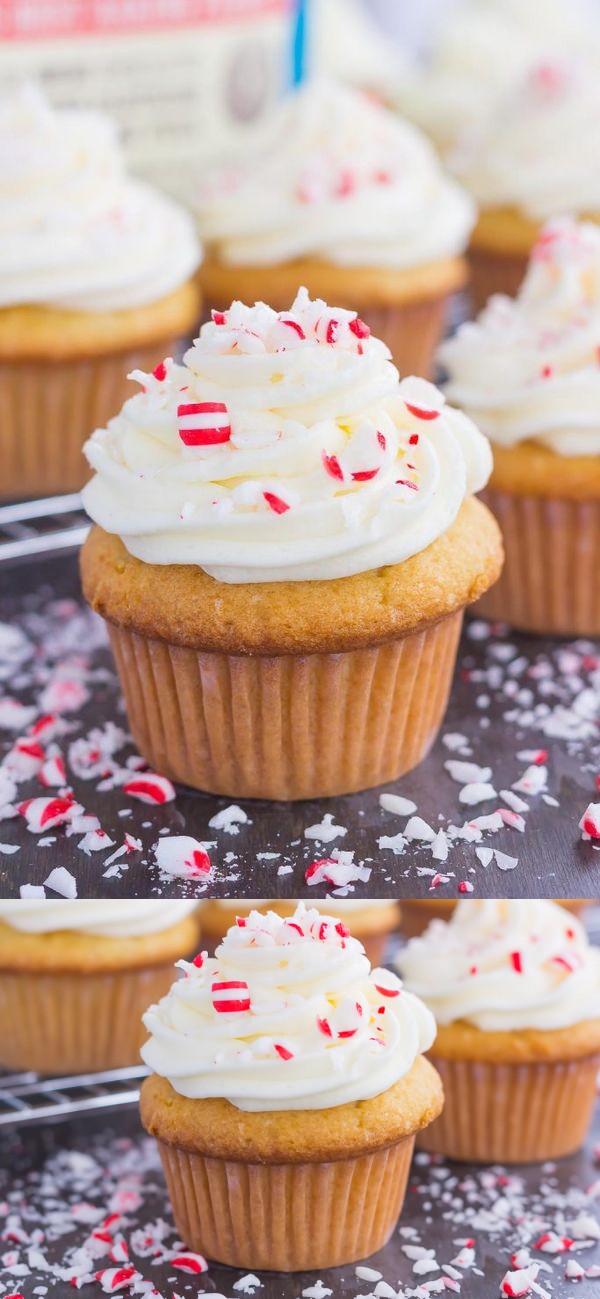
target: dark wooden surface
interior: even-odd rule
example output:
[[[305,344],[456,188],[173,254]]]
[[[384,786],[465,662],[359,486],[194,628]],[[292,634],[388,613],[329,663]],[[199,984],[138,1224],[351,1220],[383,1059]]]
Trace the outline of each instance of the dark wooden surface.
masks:
[[[354,896],[431,896],[432,869],[449,876],[432,896],[455,897],[461,880],[472,883],[475,896],[597,896],[600,891],[600,850],[581,840],[578,823],[587,803],[598,797],[594,781],[600,767],[598,732],[584,741],[571,738],[549,739],[523,716],[528,707],[554,707],[573,695],[573,680],[588,691],[598,679],[599,646],[580,644],[568,655],[569,645],[500,631],[483,639],[474,638],[472,624],[463,638],[450,707],[441,735],[458,732],[468,737],[472,762],[492,767],[496,791],[512,786],[528,764],[516,756],[521,751],[548,748],[548,792],[560,805],[548,806],[539,794],[531,799],[524,835],[509,827],[480,842],[519,859],[516,869],[501,871],[493,860],[485,869],[476,856],[476,845],[455,841],[446,864],[433,861],[429,849],[413,842],[400,857],[378,847],[379,836],[398,834],[407,821],[380,809],[379,790],[336,800],[289,805],[244,802],[250,821],[236,836],[209,829],[209,818],[230,802],[181,788],[176,801],[161,808],[143,806],[118,791],[99,793],[95,783],[70,779],[77,797],[119,845],[125,830],[142,839],[143,852],[131,854],[120,878],[105,879],[102,852],[87,858],[61,828],[50,832],[53,842],[42,848],[21,819],[0,821],[0,842],[20,846],[15,855],[0,854],[0,896],[18,896],[22,883],[42,884],[53,867],[65,866],[76,876],[78,896],[188,895],[192,886],[181,880],[160,881],[151,851],[160,831],[191,835],[209,844],[216,874],[207,892],[215,896],[325,896],[326,885],[308,891],[303,880],[307,864],[337,847],[351,851],[373,871],[368,882],[356,884]],[[38,682],[16,687],[14,678],[5,681],[0,689],[25,701],[34,696],[48,665],[48,645],[59,623],[65,640],[65,607],[51,603],[67,599],[81,602],[75,554],[0,565],[0,621],[25,625],[38,661]],[[424,764],[390,788],[417,804],[418,814],[435,828],[491,812],[504,801],[498,797],[473,807],[460,807],[459,789],[444,769],[444,761],[453,756],[440,738]],[[125,725],[119,688],[106,646],[93,649],[88,666],[98,675],[88,685],[92,695],[81,711],[69,715],[73,738],[110,719]],[[304,828],[320,822],[327,811],[348,831],[330,845],[305,839]],[[51,655],[53,667],[69,654],[86,653],[94,619],[77,623],[75,643]],[[35,778],[19,787],[22,799],[44,792]],[[0,750],[9,748],[9,735],[0,731]],[[125,806],[132,810],[125,819],[117,815]],[[273,860],[257,857],[266,853],[280,854]],[[513,696],[524,689],[523,703]],[[279,875],[281,865],[292,869]]]
[[[106,1192],[108,1180],[101,1170],[110,1163],[118,1141],[121,1159],[128,1151],[133,1177],[127,1185],[138,1184],[143,1204],[127,1217],[124,1235],[129,1241],[136,1230],[163,1217],[169,1225],[167,1244],[172,1245],[176,1240],[162,1174],[149,1139],[143,1136],[135,1110],[68,1121],[4,1135],[0,1144],[0,1199],[10,1194],[26,1218],[27,1229],[46,1226],[47,1214],[83,1200],[107,1212],[110,1205]],[[438,1264],[448,1264],[460,1252],[456,1240],[475,1236],[477,1272],[465,1269],[460,1285],[461,1299],[498,1299],[501,1281],[510,1266],[510,1252],[519,1241],[519,1229],[508,1218],[506,1228],[493,1234],[472,1223],[476,1207],[488,1207],[511,1190],[503,1182],[503,1170],[439,1162],[434,1167],[414,1164],[400,1227],[414,1227],[418,1243],[435,1250]],[[526,1166],[508,1172],[524,1184],[517,1203],[526,1205],[528,1214],[537,1206],[541,1209],[535,1240],[548,1222],[539,1192],[542,1185],[553,1198],[591,1185],[598,1176],[590,1142],[587,1150],[552,1167]],[[199,1291],[227,1296],[241,1294],[232,1287],[246,1272],[211,1264],[201,1276],[187,1276],[165,1261],[154,1265],[131,1250],[131,1261],[156,1288],[162,1299],[170,1299],[174,1292],[185,1299],[194,1299]],[[333,1292],[332,1299],[356,1299],[372,1291],[375,1283],[357,1278],[354,1264],[333,1270],[294,1274],[260,1273],[261,1288],[254,1292],[261,1299],[298,1299],[305,1288],[319,1279]],[[416,1277],[401,1244],[412,1243],[396,1231],[387,1246],[367,1261],[390,1285],[414,1290],[419,1282],[441,1276],[439,1271]],[[565,1280],[566,1254],[551,1256],[532,1251],[534,1259],[550,1264],[551,1271],[538,1274],[538,1283],[556,1299],[596,1299],[599,1280]],[[70,1299],[74,1292],[70,1282],[35,1268],[29,1277],[13,1277],[0,1267],[0,1285],[8,1286],[4,1293],[21,1293],[25,1299],[34,1299],[37,1286],[47,1287],[50,1299]],[[73,1250],[84,1243],[91,1227],[74,1226],[58,1241],[43,1242],[40,1248],[52,1268],[68,1265]],[[571,1255],[586,1268],[600,1261],[600,1247]],[[102,1293],[97,1281],[85,1286],[81,1292],[94,1298]],[[482,1196],[481,1183],[486,1176],[491,1184]],[[99,1257],[96,1267],[115,1266]],[[581,1210],[574,1203],[568,1217]],[[73,1153],[76,1165],[68,1164]],[[593,1202],[586,1211],[595,1212]]]

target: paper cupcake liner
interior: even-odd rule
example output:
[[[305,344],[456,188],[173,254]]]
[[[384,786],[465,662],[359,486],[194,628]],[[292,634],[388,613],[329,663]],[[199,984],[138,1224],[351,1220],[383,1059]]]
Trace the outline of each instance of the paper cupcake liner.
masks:
[[[172,983],[174,967],[170,963],[148,969],[120,970],[113,973],[90,974],[84,973],[55,974],[0,971],[0,1061],[4,1067],[20,1071],[32,1070],[49,1076],[123,1067],[140,1063],[139,1051],[147,1035],[140,1018],[148,1006],[165,995]]]
[[[134,368],[151,371],[165,355],[174,355],[180,340],[169,338],[148,346],[129,351],[72,360],[0,361],[0,498],[37,496],[79,490],[91,473],[82,453],[83,443],[97,427],[103,427],[133,393],[135,388],[126,376]]]
[[[381,306],[363,307],[360,314],[369,326],[373,335],[383,340],[389,348],[402,377],[414,375],[430,379],[435,369],[434,354],[443,335],[449,296],[445,294],[420,301],[392,306]]]
[[[425,629],[379,647],[336,654],[272,656],[231,656],[171,645],[109,624],[111,641],[126,701],[129,723],[138,748],[153,768],[181,782],[214,793],[240,798],[305,799],[348,793],[391,781],[420,762],[434,741],[446,707],[462,620],[462,610]]]
[[[402,1209],[414,1143],[413,1135],[384,1150],[338,1161],[297,1164],[265,1165],[213,1159],[158,1142],[177,1230],[188,1247],[216,1261],[244,1269],[294,1271],[338,1266],[365,1257],[386,1245]]]
[[[468,289],[475,311],[481,311],[492,294],[499,293],[506,294],[512,297],[516,296],[524,277],[528,265],[529,253],[511,255],[482,248],[472,247],[468,253],[468,259],[470,275]]]
[[[585,1139],[591,1121],[596,1098],[596,1085],[600,1054],[573,1061],[540,1063],[504,1064],[443,1059],[432,1052],[428,1056],[442,1077],[446,1103],[440,1117],[418,1135],[417,1144],[423,1149],[440,1153],[457,1160],[481,1162],[524,1163],[559,1158],[578,1150]]]
[[[575,501],[519,495],[496,489],[492,486],[482,492],[482,498],[496,516],[502,531],[505,549],[505,564],[498,581],[475,606],[476,614],[490,619],[509,622],[519,629],[553,635],[600,636],[600,501]]]

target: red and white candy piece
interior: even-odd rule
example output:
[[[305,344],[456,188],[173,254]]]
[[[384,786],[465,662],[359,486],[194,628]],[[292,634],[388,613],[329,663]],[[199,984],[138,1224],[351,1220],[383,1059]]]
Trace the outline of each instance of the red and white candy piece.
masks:
[[[237,1013],[249,1011],[251,1003],[248,986],[245,981],[231,980],[214,980],[212,986],[212,1002],[214,1010],[218,1013]]]
[[[579,823],[579,827],[582,832],[582,840],[600,840],[600,803],[590,803],[586,809]]]
[[[208,1267],[207,1261],[201,1254],[197,1253],[188,1252],[184,1254],[178,1254],[170,1258],[169,1262],[171,1266],[185,1273],[193,1275],[198,1275],[207,1271]]]
[[[389,998],[395,998],[399,996],[402,990],[401,980],[390,971],[382,967],[372,971],[372,977],[375,988],[378,993],[384,997]]]
[[[155,859],[161,873],[173,878],[204,880],[210,879],[212,872],[211,860],[203,844],[191,836],[164,836],[158,840],[154,847]]]
[[[63,787],[67,782],[65,763],[61,755],[56,755],[47,759],[39,770],[38,777],[42,785],[46,787]]]
[[[177,408],[177,418],[179,437],[185,446],[211,446],[227,443],[231,437],[231,423],[226,403],[213,401],[181,402]]]
[[[522,1296],[530,1294],[537,1275],[538,1268],[536,1264],[530,1269],[520,1269],[513,1271],[508,1271],[505,1275],[501,1283],[501,1294],[508,1297],[508,1299],[522,1299]]]
[[[25,817],[28,829],[35,834],[64,824],[77,814],[83,812],[83,808],[76,803],[71,794],[65,797],[47,798],[37,798],[26,800],[18,806],[19,813]]]
[[[108,1269],[104,1269],[95,1274],[96,1279],[100,1282],[103,1291],[110,1294],[123,1290],[133,1285],[134,1282],[139,1276],[141,1280],[141,1274],[136,1271],[135,1267],[132,1265],[127,1267]]]
[[[548,1231],[541,1235],[533,1247],[537,1250],[551,1254],[556,1254],[571,1249],[574,1243],[572,1238],[559,1236],[556,1232]]]
[[[142,802],[152,805],[160,805],[174,800],[176,796],[174,786],[169,779],[154,772],[146,772],[128,781],[123,787],[123,792],[128,796],[136,798]]]
[[[28,780],[40,771],[44,763],[45,757],[45,750],[37,740],[25,737],[18,739],[6,755],[4,762],[5,768],[17,782]]]

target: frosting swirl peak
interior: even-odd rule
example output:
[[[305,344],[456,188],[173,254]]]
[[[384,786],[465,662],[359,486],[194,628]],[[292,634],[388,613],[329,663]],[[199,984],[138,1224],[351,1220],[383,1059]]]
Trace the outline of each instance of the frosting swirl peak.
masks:
[[[289,98],[279,112],[270,137],[260,154],[208,174],[196,204],[201,234],[220,261],[234,265],[272,265],[303,257],[318,258],[341,266],[406,268],[463,253],[475,217],[471,198],[442,169],[429,142],[416,128],[354,91],[325,80],[315,80]]]
[[[192,218],[177,204],[147,184],[129,177],[113,123],[97,111],[53,108],[36,85],[27,84],[0,102],[0,307],[33,304],[93,312],[133,308],[157,301],[175,290],[192,275],[201,258]]]
[[[435,1028],[432,1016],[417,999],[404,991],[398,977],[384,969],[371,970],[363,948],[340,920],[299,904],[292,919],[255,911],[231,927],[213,959],[203,954],[193,963],[179,962],[184,977],[175,983],[166,997],[143,1016],[150,1038],[141,1051],[146,1064],[169,1081],[177,1093],[192,1098],[224,1097],[243,1111],[321,1109],[380,1095],[409,1071],[418,1055],[433,1043]]]
[[[590,946],[583,925],[558,904],[547,901],[468,901],[459,902],[449,922],[433,920],[422,937],[411,939],[396,961],[408,989],[425,1001],[440,1026],[463,1020],[484,1031],[557,1030],[600,1016],[600,950]]]
[[[483,487],[492,466],[489,445],[465,416],[447,407],[439,391],[421,379],[400,380],[386,347],[353,312],[331,307],[301,290],[289,311],[277,313],[261,302],[250,308],[235,302],[227,313],[214,312],[180,367],[169,361],[149,376],[134,372],[143,389],[104,430],[96,431],[85,450],[96,475],[83,493],[89,515],[109,532],[118,533],[129,551],[143,561],[161,564],[196,564],[219,580],[229,582],[283,581],[343,577],[382,565],[398,563],[425,548],[452,524],[466,495]]]
[[[597,455],[600,451],[599,406],[600,402],[600,227],[563,218],[547,223],[536,242],[523,284],[515,300],[498,294],[492,297],[476,322],[466,322],[438,351],[438,359],[450,375],[445,394],[465,408],[492,441],[508,447],[532,439],[560,455]]]

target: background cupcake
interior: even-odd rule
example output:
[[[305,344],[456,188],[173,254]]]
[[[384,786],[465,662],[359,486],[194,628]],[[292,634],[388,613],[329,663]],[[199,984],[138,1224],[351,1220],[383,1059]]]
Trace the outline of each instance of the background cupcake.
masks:
[[[423,380],[400,381],[386,349],[353,313],[310,300],[303,290],[287,312],[237,303],[205,326],[182,366],[168,366],[164,378],[145,376],[141,393],[86,445],[95,476],[83,492],[86,509],[97,524],[81,555],[85,595],[107,620],[135,740],[151,765],[190,785],[236,797],[305,798],[348,792],[393,779],[420,760],[432,743],[445,708],[464,607],[495,580],[502,560],[496,524],[470,493],[484,485],[490,468],[490,446],[467,419],[446,407],[439,392]]]
[[[340,921],[300,905],[290,920],[256,911],[231,930],[213,958],[185,967],[185,977],[144,1018],[150,1037],[141,1053],[154,1073],[142,1086],[141,1107],[142,1124],[158,1141],[178,1231],[188,1247],[233,1266],[291,1271],[340,1265],[372,1253],[389,1239],[402,1205],[415,1134],[439,1114],[443,1101],[439,1078],[420,1053],[432,1044],[434,1019],[389,970],[371,970],[362,948]]]
[[[492,120],[514,89],[532,69],[567,56],[600,60],[600,27],[592,5],[583,0],[525,0],[459,0],[441,10],[430,37],[425,57],[412,73],[397,79],[396,98],[401,111],[422,128],[446,157],[482,122]]]
[[[200,232],[208,247],[200,278],[208,305],[224,310],[235,297],[251,302],[261,298],[279,310],[287,308],[302,283],[316,297],[340,303],[358,313],[389,346],[402,373],[429,374],[434,348],[442,332],[447,297],[464,283],[466,270],[463,254],[474,218],[473,205],[457,184],[444,174],[429,143],[413,127],[359,93],[319,80],[292,96],[279,110],[270,139],[260,154],[239,161],[207,177],[197,203]]]
[[[472,195],[480,211],[470,242],[471,290],[477,308],[481,308],[493,292],[516,293],[526,270],[527,261],[545,220],[567,214],[600,222],[600,174],[591,160],[597,158],[600,150],[600,84],[597,67],[578,61],[558,58],[535,65],[492,114],[477,121],[469,137],[464,137],[452,160],[453,170]]]
[[[448,899],[402,899],[400,928],[403,935],[409,938],[420,936],[433,919],[449,921],[458,904],[458,900]],[[556,903],[579,916],[590,904],[589,900],[581,899],[556,899]]]
[[[596,1081],[600,1058],[600,950],[591,947],[580,922],[555,903],[546,901],[461,901],[449,922],[434,920],[421,938],[412,939],[396,961],[408,989],[423,999],[435,1016],[439,1030],[430,1057],[443,1078],[446,1100],[443,1114],[422,1138],[422,1146],[453,1158],[491,1162],[525,1162],[557,1158],[576,1151],[586,1137],[596,1098]]]
[[[61,1075],[137,1065],[144,1032],[141,1018],[150,998],[160,997],[172,983],[174,961],[195,952],[200,931],[196,902],[148,900],[39,901],[0,901],[0,1062],[5,1068]]]
[[[88,434],[118,409],[130,391],[126,373],[137,366],[151,370],[195,324],[199,315],[199,293],[192,279],[201,257],[191,218],[169,198],[127,175],[114,128],[108,119],[90,110],[54,110],[35,86],[26,86],[0,103],[0,497],[35,495],[79,488],[86,474],[81,449]]]
[[[600,428],[598,414],[600,399],[600,230],[591,224],[579,224],[567,219],[546,225],[536,245],[525,282],[516,300],[495,297],[475,323],[465,325],[439,350],[439,358],[449,375],[446,394],[472,416],[494,444],[494,469],[485,497],[502,527],[507,559],[499,585],[482,601],[481,612],[527,630],[570,635],[600,635]]]
[[[378,900],[366,900],[329,899],[312,903],[312,907],[329,915],[334,915],[350,927],[354,938],[361,942],[371,965],[379,965],[383,959],[387,941],[392,933],[398,928],[400,916],[400,904],[394,901]],[[257,908],[267,908],[283,918],[292,916],[298,903],[294,900],[265,899],[261,902],[254,900],[233,899],[208,901],[200,903],[203,946],[212,954],[238,916],[244,917]]]

